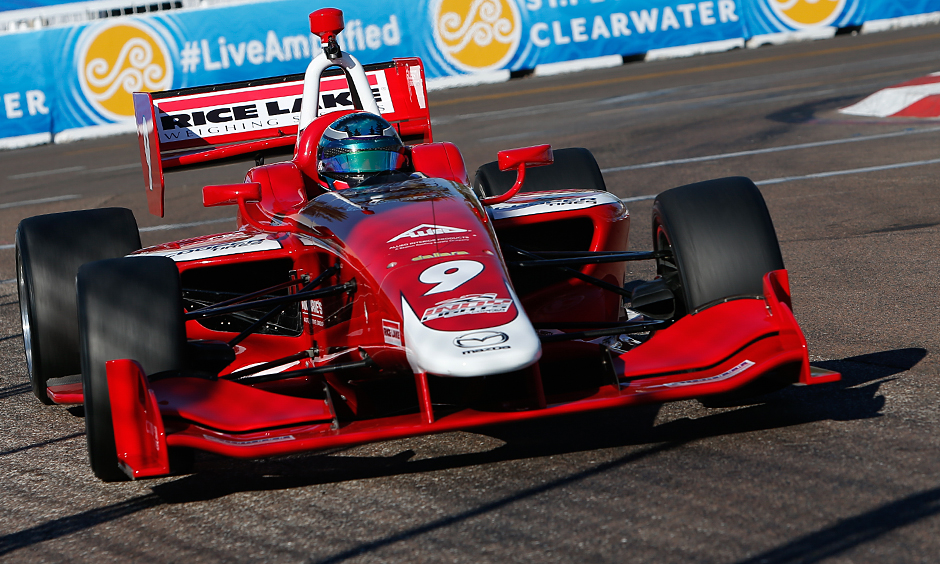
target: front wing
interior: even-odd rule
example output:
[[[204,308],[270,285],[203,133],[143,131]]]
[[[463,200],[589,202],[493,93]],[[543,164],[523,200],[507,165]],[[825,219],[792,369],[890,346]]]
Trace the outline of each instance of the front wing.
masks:
[[[138,364],[131,360],[109,361],[107,371],[118,458],[123,471],[135,478],[169,473],[167,447],[188,447],[233,457],[256,458],[477,427],[483,425],[638,404],[679,400],[732,391],[756,380],[783,372],[800,375],[795,383],[807,385],[838,381],[840,374],[810,367],[803,335],[793,315],[786,271],[769,272],[764,279],[764,299],[740,299],[719,303],[696,314],[683,317],[667,329],[659,330],[643,345],[610,358],[610,381],[589,395],[571,399],[543,395],[539,371],[532,370],[533,407],[527,410],[499,412],[464,409],[435,418],[430,402],[422,402],[421,412],[340,424],[328,394],[325,400],[288,397],[228,381],[181,377],[150,382]],[[417,374],[417,389],[427,391],[426,376]]]

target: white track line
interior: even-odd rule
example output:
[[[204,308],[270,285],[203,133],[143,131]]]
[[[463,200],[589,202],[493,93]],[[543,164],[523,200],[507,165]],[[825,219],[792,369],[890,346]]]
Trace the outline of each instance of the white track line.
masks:
[[[940,127],[929,128],[855,137],[767,148],[690,158],[647,163],[602,169],[601,173],[608,173],[649,168],[708,161],[730,158],[795,150],[842,144],[892,138],[940,131]]]
[[[6,209],[16,207],[38,204],[50,203],[60,201],[71,200],[81,198],[81,195],[65,195],[61,196],[38,199],[15,202],[3,204],[0,204],[0,209]]]
[[[844,170],[819,173],[807,175],[771,179],[754,182],[758,185],[768,185],[801,180],[823,178],[844,175],[865,173],[919,166],[935,164],[940,164],[940,159],[927,160],[893,164]]]
[[[82,171],[87,168],[84,166],[76,166],[74,167],[69,167],[65,168],[24,173],[8,176],[8,179],[14,180],[19,179],[31,178],[65,173]]]
[[[172,224],[162,225],[140,228],[139,232],[147,232],[171,230],[213,224],[228,222],[234,222],[236,218],[223,218],[221,219],[217,219],[186,223]],[[0,250],[7,250],[15,248],[15,244],[8,244],[4,245],[0,245]],[[8,280],[1,283],[6,283],[11,282]]]
[[[172,224],[162,225],[140,228],[139,232],[148,232],[169,230],[185,228],[227,222],[234,222],[236,218],[227,218],[208,220],[188,223]]]
[[[138,163],[132,163],[130,164],[118,165],[114,166],[85,170],[80,173],[85,174],[101,173],[119,171],[135,169],[141,169],[142,164]]]
[[[631,202],[648,200],[655,199],[657,195],[646,195],[644,196],[638,196],[625,198],[621,198],[621,202]]]
[[[52,175],[72,173],[78,173],[84,175],[137,169],[141,167],[140,163],[133,163],[99,168],[88,169],[84,166],[79,166],[17,174],[8,176],[8,179],[13,180],[32,178]]]
[[[897,169],[910,167],[936,164],[940,164],[940,159],[933,159],[929,160],[916,161],[877,166],[826,172],[798,176],[786,177],[755,181],[757,186],[776,184],[796,181],[831,177],[845,175],[866,173]],[[649,200],[655,199],[657,195],[644,195],[624,198],[620,198],[622,202],[631,202]]]

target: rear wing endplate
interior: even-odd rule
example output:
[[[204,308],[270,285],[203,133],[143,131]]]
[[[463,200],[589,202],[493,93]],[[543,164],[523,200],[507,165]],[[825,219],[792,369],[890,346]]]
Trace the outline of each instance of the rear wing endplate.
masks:
[[[133,97],[144,178],[150,212],[160,217],[164,215],[164,170],[181,169],[234,160],[256,159],[272,153],[290,153],[296,141],[301,108],[304,74],[296,74],[266,79],[151,93],[134,93]],[[363,66],[382,116],[393,124],[406,143],[432,142],[432,137],[423,65],[419,58],[401,58],[391,62]],[[320,84],[318,115],[354,107],[346,78],[341,69],[333,68],[324,72]]]

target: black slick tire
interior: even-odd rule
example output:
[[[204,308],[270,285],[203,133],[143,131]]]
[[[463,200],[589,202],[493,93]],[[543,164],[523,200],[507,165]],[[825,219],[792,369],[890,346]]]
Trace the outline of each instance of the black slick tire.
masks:
[[[185,342],[184,314],[178,269],[171,259],[163,257],[128,257],[99,261],[81,266],[77,276],[77,297],[86,433],[90,464],[95,475],[103,481],[119,481],[127,478],[118,466],[105,362],[116,359],[133,359],[140,363],[147,374],[181,369],[183,365]]]
[[[761,193],[750,179],[742,177],[731,177],[692,184],[668,190],[657,196],[653,206],[653,241],[655,250],[671,250],[673,258],[657,259],[657,271],[673,289],[677,299],[677,317],[687,313],[694,313],[720,302],[743,297],[763,297],[763,276],[768,272],[785,268],[771,218]]]
[[[47,380],[78,374],[80,370],[79,340],[75,294],[75,276],[80,266],[87,262],[124,256],[141,248],[138,226],[132,212],[122,208],[104,208],[44,215],[28,218],[20,222],[15,235],[19,300],[28,372],[34,395],[43,403],[52,404],[46,393]]]
[[[524,183],[519,192],[526,192],[571,189],[581,189],[599,191],[606,191],[606,186],[600,170],[591,152],[584,148],[565,148],[553,150],[554,162],[550,165],[526,169]],[[516,175],[514,171],[500,171],[496,160],[478,168],[473,180],[473,188],[477,195],[483,197],[497,196],[508,191],[515,183]]]

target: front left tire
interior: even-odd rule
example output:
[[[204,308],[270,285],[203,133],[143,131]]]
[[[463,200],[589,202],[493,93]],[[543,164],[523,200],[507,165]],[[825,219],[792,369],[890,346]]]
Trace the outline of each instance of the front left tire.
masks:
[[[90,464],[95,475],[103,481],[116,481],[126,479],[118,464],[106,368],[106,361],[118,359],[132,359],[139,362],[147,375],[183,368],[186,338],[179,272],[172,259],[162,257],[125,257],[94,262],[80,267],[77,277],[77,297],[86,433]]]

